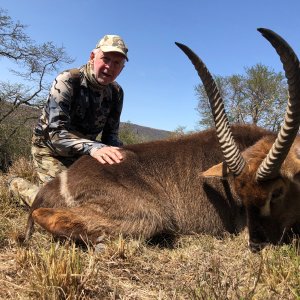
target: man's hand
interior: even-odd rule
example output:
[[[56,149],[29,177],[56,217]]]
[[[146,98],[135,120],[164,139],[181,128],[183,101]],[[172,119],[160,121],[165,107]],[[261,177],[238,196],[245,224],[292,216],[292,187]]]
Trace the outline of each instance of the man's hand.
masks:
[[[93,158],[97,159],[100,163],[104,164],[108,163],[109,164],[120,163],[123,158],[123,156],[119,150],[122,149],[118,147],[106,146],[99,149],[92,149],[90,154]]]

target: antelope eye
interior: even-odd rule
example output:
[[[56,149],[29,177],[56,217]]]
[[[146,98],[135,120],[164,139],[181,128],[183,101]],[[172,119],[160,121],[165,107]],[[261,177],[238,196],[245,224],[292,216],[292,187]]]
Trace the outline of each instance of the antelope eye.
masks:
[[[271,198],[271,202],[274,202],[278,199],[283,195],[283,191],[284,192],[282,187],[275,189],[272,193]]]

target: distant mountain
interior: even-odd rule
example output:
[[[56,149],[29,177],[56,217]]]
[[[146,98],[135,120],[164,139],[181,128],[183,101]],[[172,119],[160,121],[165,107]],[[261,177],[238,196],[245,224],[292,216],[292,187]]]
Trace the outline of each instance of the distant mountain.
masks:
[[[127,128],[136,135],[145,141],[159,140],[164,139],[170,137],[170,136],[172,132],[164,130],[156,129],[135,124],[127,122],[121,122],[121,129],[125,127]]]

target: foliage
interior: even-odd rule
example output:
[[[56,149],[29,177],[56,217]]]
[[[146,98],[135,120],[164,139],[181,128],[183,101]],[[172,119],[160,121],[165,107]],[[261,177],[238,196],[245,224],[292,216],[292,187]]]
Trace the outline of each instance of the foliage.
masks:
[[[21,105],[18,109],[14,111],[4,120],[0,124],[0,168],[2,171],[6,171],[11,162],[16,159],[20,157],[26,157],[29,159],[30,156],[31,140],[33,128],[36,122],[39,112],[39,110],[32,107]],[[1,106],[1,111],[6,112],[10,110],[13,105],[7,102],[3,102]]]
[[[277,131],[283,121],[287,98],[288,96],[286,80],[281,72],[277,73],[272,69],[261,64],[257,64],[249,68],[245,68],[245,75],[241,75],[235,74],[231,76],[224,77],[220,76],[215,77],[216,82],[220,90],[220,93],[224,101],[225,108],[228,116],[229,122],[234,123],[246,123],[255,124],[272,130]],[[199,99],[197,110],[202,118],[198,125],[205,128],[213,126],[213,121],[206,93],[202,84],[196,87],[196,93]]]
[[[0,146],[0,169],[3,171],[7,171],[7,169],[10,165],[12,161],[20,157],[25,157],[29,158],[30,154],[32,130],[26,126],[16,126],[12,132],[11,125],[5,122],[0,123],[0,135],[1,139]]]
[[[171,131],[170,137],[180,137],[186,134],[191,134],[195,132],[191,130],[189,131],[187,131],[185,126],[183,126],[179,125],[172,133]]]
[[[37,105],[40,101],[45,100],[45,96],[49,88],[46,79],[46,75],[58,71],[58,67],[63,63],[70,63],[73,61],[66,53],[64,47],[57,47],[51,42],[47,42],[39,44],[30,38],[25,32],[26,26],[18,22],[13,21],[6,11],[0,8],[0,57],[8,60],[13,64],[14,68],[10,70],[22,83],[13,83],[0,81],[0,101],[6,101],[13,104],[10,110],[0,115],[0,123],[13,111],[18,108],[21,104],[32,105]],[[29,85],[24,85],[25,82],[30,83]]]
[[[186,127],[184,126],[178,126],[171,134],[172,137],[179,137],[185,135],[185,131]]]
[[[48,75],[58,71],[58,67],[64,63],[70,63],[73,61],[66,53],[64,47],[57,47],[51,42],[47,42],[40,44],[31,39],[26,32],[26,26],[17,21],[16,23],[4,10],[0,8],[0,59],[8,61],[11,66],[10,71],[18,82],[0,81],[0,143],[1,161],[5,160],[5,164],[11,159],[12,155],[26,155],[29,148],[20,146],[24,143],[24,139],[29,140],[28,129],[23,125],[34,116],[30,114],[22,115],[20,118],[11,117],[23,106],[31,106],[38,107],[46,98],[49,88],[49,84],[47,80]],[[10,102],[10,106],[6,105]]]
[[[128,123],[123,123],[120,129],[119,136],[120,140],[125,144],[123,145],[134,144],[135,144],[143,142],[143,137],[141,137],[136,133],[134,131],[133,127],[130,126],[130,122],[126,122]]]

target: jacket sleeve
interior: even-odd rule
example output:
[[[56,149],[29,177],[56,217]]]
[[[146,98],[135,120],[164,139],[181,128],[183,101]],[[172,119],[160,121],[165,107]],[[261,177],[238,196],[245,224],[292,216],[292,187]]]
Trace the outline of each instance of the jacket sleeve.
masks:
[[[87,154],[89,154],[92,147],[99,148],[106,146],[101,143],[84,138],[79,132],[73,131],[70,125],[70,111],[73,92],[72,78],[69,72],[67,71],[57,76],[52,85],[48,99],[49,123],[49,127],[48,131],[49,135],[49,145],[59,156],[73,156]]]
[[[123,90],[120,85],[118,85],[115,81],[112,86],[113,105],[102,133],[101,142],[107,145],[114,146],[122,146],[123,142],[119,139],[119,134],[120,118],[122,110],[123,105],[123,101],[124,95]]]

